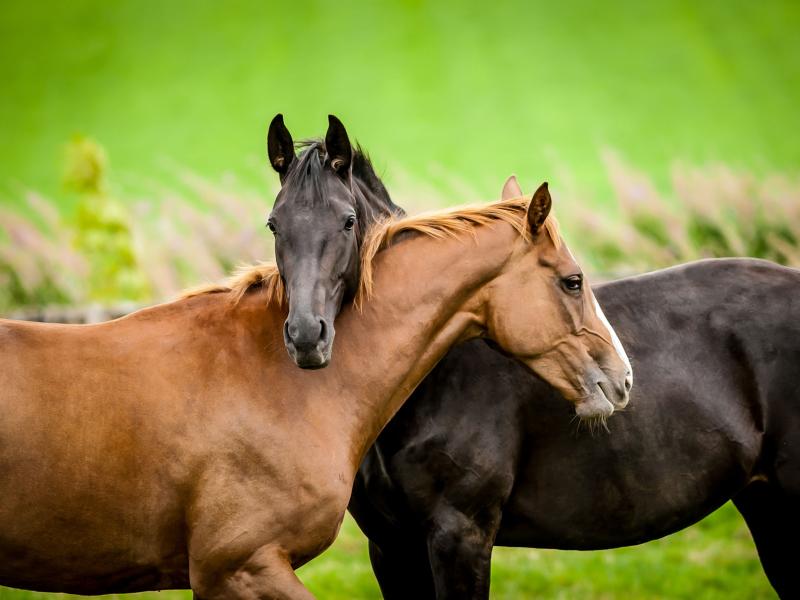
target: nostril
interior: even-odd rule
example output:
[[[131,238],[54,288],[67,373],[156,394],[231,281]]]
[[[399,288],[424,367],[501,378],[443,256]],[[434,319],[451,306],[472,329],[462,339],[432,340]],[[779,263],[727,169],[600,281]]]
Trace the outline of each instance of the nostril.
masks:
[[[324,319],[320,319],[320,329],[319,340],[324,341],[327,339],[327,327],[325,322]]]
[[[625,378],[625,391],[628,392],[631,390],[632,386],[632,378],[631,374],[628,374]]]
[[[286,337],[289,341],[293,342],[296,337],[298,332],[297,330],[297,326],[292,324],[291,326],[288,321],[288,319],[284,324],[284,332]]]

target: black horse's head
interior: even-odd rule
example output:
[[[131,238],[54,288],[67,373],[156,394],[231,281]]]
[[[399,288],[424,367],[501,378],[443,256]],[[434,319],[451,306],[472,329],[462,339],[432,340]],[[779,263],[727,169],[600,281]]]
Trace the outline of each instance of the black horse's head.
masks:
[[[284,326],[284,337],[287,350],[298,366],[311,369],[325,367],[330,362],[334,336],[334,320],[343,302],[353,297],[359,285],[360,248],[364,233],[378,218],[403,212],[393,204],[385,188],[374,172],[368,158],[360,149],[352,147],[343,124],[331,114],[325,140],[314,140],[301,143],[302,153],[297,157],[292,137],[284,124],[282,115],[278,114],[270,124],[268,135],[268,152],[270,163],[280,176],[281,188],[268,221],[268,226],[275,236],[276,261],[285,285],[289,302],[289,314]]]

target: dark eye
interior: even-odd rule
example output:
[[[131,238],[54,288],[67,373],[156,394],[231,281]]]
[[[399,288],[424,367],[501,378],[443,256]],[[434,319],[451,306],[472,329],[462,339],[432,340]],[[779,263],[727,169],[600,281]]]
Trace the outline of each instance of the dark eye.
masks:
[[[267,227],[273,234],[277,234],[277,231],[275,226],[273,222],[272,221],[268,221],[267,223]]]
[[[344,228],[347,232],[348,231],[352,230],[356,222],[356,216],[354,215],[350,215],[347,219],[345,223]]]
[[[575,293],[581,291],[582,287],[583,280],[582,275],[573,275],[562,279],[562,285],[566,291]]]

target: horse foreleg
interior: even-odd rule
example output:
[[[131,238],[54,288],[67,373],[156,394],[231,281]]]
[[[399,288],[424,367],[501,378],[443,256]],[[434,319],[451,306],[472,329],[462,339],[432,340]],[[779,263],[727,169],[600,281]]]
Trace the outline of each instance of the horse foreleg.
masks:
[[[207,600],[314,600],[314,596],[304,586],[296,576],[290,563],[283,554],[272,547],[265,547],[256,551],[245,561],[237,565],[227,565],[223,568],[212,561],[191,566],[191,583],[195,598]]]
[[[796,552],[791,551],[796,546],[800,537],[800,497],[792,495],[779,488],[775,484],[764,482],[753,482],[734,498],[734,503],[744,518],[753,537],[763,569],[770,583],[781,598],[788,599],[800,598],[800,579]]]
[[[492,511],[490,516],[478,519],[466,515],[454,508],[448,507],[436,511],[428,538],[428,547],[435,586],[437,600],[458,599],[488,600],[489,596],[492,548],[500,518],[500,509]]]
[[[430,565],[424,540],[417,543],[398,543],[391,546],[379,546],[370,540],[369,547],[369,554],[374,572],[383,596],[385,600],[405,600],[411,598],[418,600],[432,600],[436,599]]]

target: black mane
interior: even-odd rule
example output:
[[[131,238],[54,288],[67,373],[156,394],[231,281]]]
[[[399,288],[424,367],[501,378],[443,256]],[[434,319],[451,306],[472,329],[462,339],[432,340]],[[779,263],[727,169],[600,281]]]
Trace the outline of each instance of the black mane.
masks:
[[[359,217],[367,221],[364,225],[368,226],[380,216],[387,214],[401,216],[406,213],[391,200],[389,193],[376,173],[369,157],[359,144],[353,147],[352,166],[352,175],[355,186],[354,192],[359,203]],[[325,196],[321,182],[328,163],[328,156],[324,140],[317,138],[296,141],[295,146],[300,151],[297,157],[292,163],[286,177],[286,181],[305,186],[313,186],[315,193],[307,197],[324,200]]]

